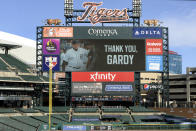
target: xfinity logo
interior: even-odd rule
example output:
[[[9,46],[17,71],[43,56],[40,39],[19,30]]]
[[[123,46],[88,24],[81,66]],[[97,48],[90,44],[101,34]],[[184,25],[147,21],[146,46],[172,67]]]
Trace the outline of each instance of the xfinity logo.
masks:
[[[104,36],[105,37],[114,36],[118,35],[118,33],[116,29],[89,29],[88,32],[89,35],[94,36]]]
[[[149,30],[151,31],[145,30],[146,31],[142,30],[141,31],[137,31],[136,30],[135,35],[161,35],[161,32],[160,31],[156,31],[156,30],[153,31]]]
[[[99,73],[97,72],[93,74],[90,74],[90,80],[97,81],[105,80],[114,81],[114,80],[116,76],[116,74],[109,73],[105,74],[107,73]]]

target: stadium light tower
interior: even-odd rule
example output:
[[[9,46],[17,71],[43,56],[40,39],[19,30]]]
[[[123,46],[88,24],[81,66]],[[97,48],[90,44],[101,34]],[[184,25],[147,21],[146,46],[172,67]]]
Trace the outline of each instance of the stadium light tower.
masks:
[[[64,15],[66,19],[65,22],[66,20],[66,25],[68,26],[72,26],[67,23],[71,23],[73,15],[73,9],[74,11],[73,6],[73,0],[64,0]]]
[[[132,13],[133,17],[140,17],[141,16],[142,8],[142,0],[132,0],[132,4],[133,14]]]
[[[72,17],[73,15],[73,0],[63,0],[65,1],[64,12],[65,10],[64,15],[67,17]]]

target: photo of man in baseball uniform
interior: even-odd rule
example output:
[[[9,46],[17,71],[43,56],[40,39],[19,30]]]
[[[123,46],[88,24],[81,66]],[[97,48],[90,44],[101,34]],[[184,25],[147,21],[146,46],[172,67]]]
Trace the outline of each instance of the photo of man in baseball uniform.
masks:
[[[73,40],[72,43],[72,48],[67,50],[65,54],[62,58],[63,59],[62,66],[62,71],[66,71],[70,72],[75,71],[86,71],[88,61],[88,57],[89,51],[87,49],[81,48],[81,42],[78,40]]]

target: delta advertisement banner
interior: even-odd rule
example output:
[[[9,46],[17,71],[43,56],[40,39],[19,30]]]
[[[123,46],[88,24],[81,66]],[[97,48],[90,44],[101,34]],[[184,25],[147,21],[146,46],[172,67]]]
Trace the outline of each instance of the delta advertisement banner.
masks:
[[[134,27],[133,29],[133,33],[132,37],[135,38],[143,39],[150,38],[157,38],[161,39],[162,37],[162,28],[158,27]]]
[[[72,72],[72,82],[134,82],[134,72]]]
[[[62,42],[61,47],[61,71],[66,72],[87,71],[145,71],[145,40],[112,40],[107,39],[105,40],[77,40],[77,45],[75,44],[74,46],[73,41],[69,40],[66,40]]]
[[[155,55],[150,55],[146,56],[146,71],[159,71],[159,72],[163,71],[163,56]]]
[[[60,39],[43,39],[43,45],[42,50],[43,48],[43,54],[46,55],[50,54],[53,55],[59,55],[60,53]]]
[[[59,71],[60,64],[59,66],[60,62],[60,60],[59,56],[53,55],[44,55],[43,58],[42,70],[45,71],[49,71],[50,61],[51,60],[52,60],[52,64],[51,62],[53,69],[51,70],[55,71]]]
[[[73,27],[43,27],[43,37],[66,37],[64,38],[69,37],[67,38],[73,37]]]
[[[102,27],[88,26],[85,26],[81,27],[74,27],[74,39],[131,39],[132,37],[132,27]]]
[[[162,55],[163,53],[163,40],[161,39],[146,39],[146,55]]]

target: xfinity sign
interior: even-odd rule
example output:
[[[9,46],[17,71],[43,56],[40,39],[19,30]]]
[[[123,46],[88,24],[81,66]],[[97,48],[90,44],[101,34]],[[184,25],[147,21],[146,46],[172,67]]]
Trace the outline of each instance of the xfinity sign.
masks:
[[[133,82],[134,80],[134,72],[72,72],[72,82]]]
[[[162,38],[162,28],[158,27],[137,27],[133,28],[133,38]]]

